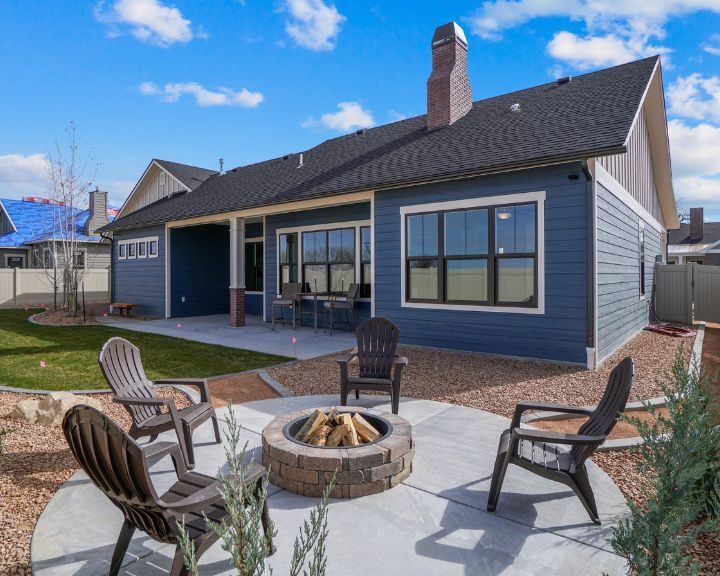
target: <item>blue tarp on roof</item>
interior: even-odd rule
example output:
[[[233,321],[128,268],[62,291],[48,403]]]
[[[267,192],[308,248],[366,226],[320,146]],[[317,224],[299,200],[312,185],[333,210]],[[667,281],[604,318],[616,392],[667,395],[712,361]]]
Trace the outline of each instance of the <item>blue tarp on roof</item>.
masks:
[[[57,237],[53,232],[53,222],[58,220],[57,216],[63,208],[56,205],[9,199],[0,199],[0,206],[10,218],[17,231],[0,234],[0,247],[15,247]],[[89,236],[84,233],[84,228],[89,216],[89,209],[78,210],[76,212],[76,238],[78,242],[99,242],[103,239],[99,236]],[[114,216],[109,216],[110,221],[114,221]]]

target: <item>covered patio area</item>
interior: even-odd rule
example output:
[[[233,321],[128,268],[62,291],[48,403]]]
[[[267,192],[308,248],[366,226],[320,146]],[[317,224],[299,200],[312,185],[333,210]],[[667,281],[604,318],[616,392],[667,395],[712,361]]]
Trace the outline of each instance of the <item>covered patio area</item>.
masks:
[[[145,321],[115,317],[98,317],[98,321],[114,327],[187,339],[209,344],[213,344],[285,356],[302,360],[314,358],[353,348],[356,344],[355,333],[337,330],[330,336],[319,329],[315,332],[312,327],[304,327],[294,331],[290,325],[282,326],[278,323],[273,331],[270,324],[263,322],[262,316],[246,315],[244,326],[236,327],[229,326],[227,313],[181,318],[169,318]]]

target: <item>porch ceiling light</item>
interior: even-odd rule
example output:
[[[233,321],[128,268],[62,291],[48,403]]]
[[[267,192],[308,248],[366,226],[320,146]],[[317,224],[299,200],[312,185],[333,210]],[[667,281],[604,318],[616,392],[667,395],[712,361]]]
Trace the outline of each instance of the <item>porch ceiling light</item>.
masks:
[[[511,218],[512,216],[512,212],[508,210],[500,210],[497,215],[500,220],[507,220]]]

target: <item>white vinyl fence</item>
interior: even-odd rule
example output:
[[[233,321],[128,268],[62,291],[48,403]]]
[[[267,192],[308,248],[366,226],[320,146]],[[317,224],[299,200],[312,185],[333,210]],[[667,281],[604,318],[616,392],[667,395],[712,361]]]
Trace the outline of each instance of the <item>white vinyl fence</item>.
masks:
[[[0,269],[0,306],[5,307],[23,306],[30,305],[52,304],[54,291],[53,286],[52,270],[38,269]],[[87,269],[84,273],[82,280],[84,287],[86,302],[97,302],[108,301],[110,297],[110,269]],[[62,272],[58,270],[58,288],[59,300],[61,300],[63,291],[62,278]]]

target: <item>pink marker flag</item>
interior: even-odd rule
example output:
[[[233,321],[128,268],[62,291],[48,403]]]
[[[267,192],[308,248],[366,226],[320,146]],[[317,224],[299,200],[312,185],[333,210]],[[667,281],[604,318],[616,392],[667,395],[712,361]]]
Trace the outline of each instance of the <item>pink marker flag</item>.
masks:
[[[26,306],[25,309],[25,311],[28,311],[29,308]]]
[[[46,362],[43,360],[41,360],[40,363],[39,362],[41,368],[45,368],[46,366]]]
[[[103,314],[104,317],[108,317],[108,313],[107,312]]]
[[[293,336],[292,339],[292,343],[293,345],[297,343],[297,338]]]
[[[182,326],[182,325],[179,321],[176,325],[177,328],[181,328]]]

